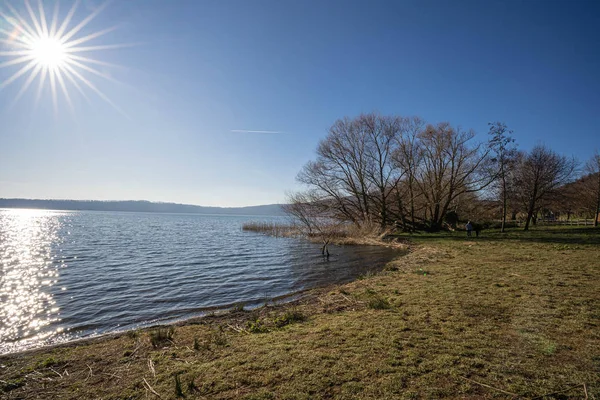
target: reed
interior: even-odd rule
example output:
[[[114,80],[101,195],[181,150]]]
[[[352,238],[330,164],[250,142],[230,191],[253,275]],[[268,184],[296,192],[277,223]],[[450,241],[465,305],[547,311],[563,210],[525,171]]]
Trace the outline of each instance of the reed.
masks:
[[[256,221],[252,221],[242,224],[242,230],[247,231],[265,234],[276,237],[288,237],[297,236],[300,232],[295,226],[291,225],[276,223],[272,222]]]

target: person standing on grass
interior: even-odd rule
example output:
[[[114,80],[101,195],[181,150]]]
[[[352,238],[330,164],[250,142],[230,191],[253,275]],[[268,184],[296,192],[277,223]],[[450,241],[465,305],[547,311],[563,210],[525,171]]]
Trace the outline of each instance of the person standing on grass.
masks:
[[[466,227],[467,233],[467,237],[471,237],[473,228],[471,221],[468,221],[465,227]]]

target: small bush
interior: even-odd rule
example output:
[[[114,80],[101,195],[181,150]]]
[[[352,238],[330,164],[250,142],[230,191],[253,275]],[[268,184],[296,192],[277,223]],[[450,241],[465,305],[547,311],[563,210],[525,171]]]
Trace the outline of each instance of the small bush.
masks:
[[[53,357],[49,357],[45,359],[39,362],[38,361],[37,367],[40,368],[48,368],[58,364],[58,361]]]
[[[218,346],[223,346],[227,345],[227,338],[223,331],[223,327],[219,327],[219,329],[216,329],[212,331],[209,339],[211,343],[212,343]]]
[[[168,342],[172,342],[175,331],[174,327],[170,327],[166,328],[159,328],[156,330],[149,333],[151,343],[154,348],[156,348]]]
[[[368,308],[374,309],[377,310],[382,310],[391,308],[391,306],[389,302],[385,299],[381,297],[377,296],[370,299],[367,304]]]
[[[274,321],[275,326],[279,328],[288,325],[292,323],[306,321],[306,316],[299,311],[295,310],[287,311],[287,312],[281,316],[277,317]]]
[[[248,321],[247,323],[246,330],[251,333],[265,333],[269,331],[268,327],[261,320],[257,318],[255,321]]]
[[[193,347],[193,348],[195,351],[199,351],[200,349],[200,344],[198,340],[198,338],[194,338]]]
[[[235,312],[243,312],[244,310],[244,304],[242,303],[236,303],[233,308],[232,311]]]

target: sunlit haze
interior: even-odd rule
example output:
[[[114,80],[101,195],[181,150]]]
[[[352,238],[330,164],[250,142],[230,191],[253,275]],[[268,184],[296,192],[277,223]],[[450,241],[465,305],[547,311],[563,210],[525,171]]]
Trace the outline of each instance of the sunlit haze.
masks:
[[[284,202],[286,193],[298,188],[295,177],[301,166],[314,157],[315,147],[336,119],[368,112],[422,117],[431,122],[445,121],[475,130],[482,141],[487,139],[487,122],[504,121],[513,131],[519,147],[526,150],[541,142],[562,153],[585,161],[599,145],[600,78],[600,3],[589,1],[568,2],[442,1],[230,1],[226,2],[141,0],[105,2],[98,0],[75,1],[5,1],[0,7],[0,197],[166,201],[212,206],[241,206]]]

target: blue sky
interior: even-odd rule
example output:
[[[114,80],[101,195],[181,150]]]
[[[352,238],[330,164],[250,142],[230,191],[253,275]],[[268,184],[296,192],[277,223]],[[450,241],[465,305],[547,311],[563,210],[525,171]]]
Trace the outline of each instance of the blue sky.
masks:
[[[586,160],[600,144],[600,3],[579,1],[283,1],[191,1],[133,0],[112,2],[78,33],[78,37],[114,26],[118,29],[90,41],[90,45],[134,44],[127,47],[87,52],[86,56],[122,67],[94,65],[109,81],[86,71],[80,71],[120,109],[111,106],[89,88],[84,88],[89,101],[67,82],[74,112],[60,93],[55,112],[48,83],[36,108],[34,84],[13,107],[9,107],[27,76],[0,91],[0,197],[99,199],[140,199],[209,205],[236,206],[283,202],[286,192],[297,188],[295,177],[302,165],[314,156],[314,149],[336,119],[368,112],[424,117],[429,122],[447,121],[478,132],[478,140],[486,140],[487,122],[504,121],[513,131],[520,147],[527,150],[540,141],[564,154]],[[73,16],[74,26],[103,3],[83,0]],[[0,68],[0,83],[10,77],[19,66]],[[72,3],[62,0],[59,14],[63,19]],[[14,8],[26,15],[25,2],[13,1]],[[54,2],[44,2],[46,10],[51,10]],[[236,131],[271,131],[280,133],[234,132]]]

